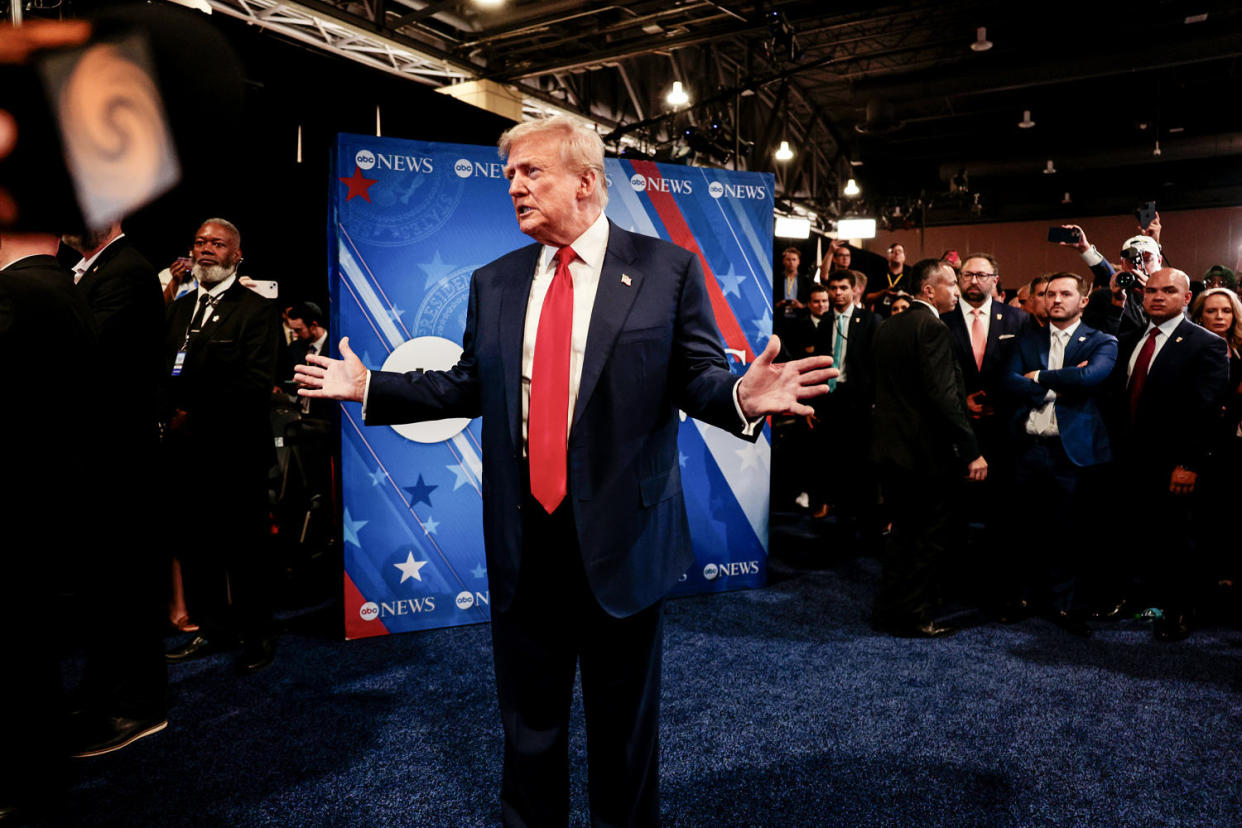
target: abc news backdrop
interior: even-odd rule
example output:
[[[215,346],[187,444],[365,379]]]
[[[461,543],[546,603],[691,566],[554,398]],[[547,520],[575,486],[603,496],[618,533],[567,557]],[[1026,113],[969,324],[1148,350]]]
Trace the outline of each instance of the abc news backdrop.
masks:
[[[518,230],[496,147],[422,142],[341,134],[335,151],[330,238],[333,342],[345,335],[368,368],[400,371],[449,368],[460,356],[471,273],[478,267],[531,241]],[[459,419],[389,427],[364,427],[359,404],[342,405],[342,461],[345,621],[347,639],[488,621],[489,593],[482,535],[480,421]],[[622,228],[675,242],[699,255],[729,362],[740,376],[772,333],[773,176],[609,159],[605,167],[611,185],[607,215]],[[683,415],[679,438],[682,475],[696,559],[672,594],[677,595],[762,586],[766,579],[770,452],[768,429],[756,444],[747,443]]]

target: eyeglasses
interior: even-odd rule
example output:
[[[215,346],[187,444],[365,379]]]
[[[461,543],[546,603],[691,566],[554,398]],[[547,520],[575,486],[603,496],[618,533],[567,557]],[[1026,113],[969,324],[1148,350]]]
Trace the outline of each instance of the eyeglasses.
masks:
[[[962,271],[960,276],[963,281],[978,281],[982,282],[995,277],[995,273],[982,272]]]

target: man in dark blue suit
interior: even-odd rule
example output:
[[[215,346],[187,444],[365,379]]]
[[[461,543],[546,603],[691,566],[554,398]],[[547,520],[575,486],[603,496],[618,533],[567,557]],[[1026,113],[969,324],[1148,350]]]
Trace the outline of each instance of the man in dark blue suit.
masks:
[[[501,810],[506,825],[565,825],[568,817],[568,719],[576,666],[581,665],[590,770],[590,805],[595,825],[653,825],[659,821],[657,728],[662,646],[662,597],[693,561],[677,460],[678,409],[750,440],[767,412],[813,413],[801,400],[826,392],[831,358],[819,357],[772,365],[780,345],[775,336],[740,381],[728,371],[698,258],[677,246],[617,228],[602,215],[606,197],[602,143],[596,134],[561,117],[520,124],[500,138],[519,228],[538,242],[503,256],[473,273],[461,360],[449,371],[402,374],[368,372],[342,339],[340,361],[313,355],[297,372],[304,396],[362,401],[368,425],[465,416],[483,418],[484,533],[489,573],[495,670],[506,741]]]
[[[1028,328],[1017,341],[1004,377],[1005,389],[1017,403],[1011,422],[1011,434],[1016,447],[1014,493],[1019,504],[1039,503],[1039,511],[1057,522],[1056,540],[1026,532],[1016,532],[1017,554],[1009,558],[1018,594],[1001,620],[1017,620],[1034,606],[1070,633],[1086,636],[1091,633],[1074,603],[1077,561],[1082,549],[1095,546],[1087,542],[1090,471],[1111,460],[1110,442],[1096,399],[1114,368],[1117,352],[1117,339],[1081,323],[1081,314],[1088,301],[1089,284],[1074,273],[1057,273],[1049,278],[1046,299],[1050,323],[1048,328]]]
[[[1166,267],[1151,274],[1143,289],[1143,307],[1149,319],[1147,327],[1120,337],[1117,362],[1110,380],[1110,424],[1120,471],[1112,489],[1121,499],[1112,513],[1141,508],[1144,518],[1120,521],[1129,543],[1117,544],[1136,565],[1146,584],[1153,603],[1165,611],[1152,630],[1159,641],[1179,640],[1187,636],[1198,559],[1191,544],[1191,511],[1197,495],[1198,473],[1207,459],[1228,381],[1228,350],[1224,340],[1185,318],[1184,313],[1190,299],[1189,277],[1182,271]]]
[[[964,541],[966,523],[985,526],[985,534],[972,547],[972,553],[963,559],[955,581],[966,595],[991,604],[995,553],[996,518],[1009,506],[1013,458],[1007,431],[1009,408],[1002,387],[1005,371],[1019,335],[1034,323],[1026,312],[993,299],[1000,272],[997,260],[988,253],[972,253],[965,258],[958,278],[961,300],[957,308],[942,316],[951,335],[953,350],[963,377],[969,419],[981,452],[987,459],[990,471],[985,481],[964,483],[956,502],[958,531]]]

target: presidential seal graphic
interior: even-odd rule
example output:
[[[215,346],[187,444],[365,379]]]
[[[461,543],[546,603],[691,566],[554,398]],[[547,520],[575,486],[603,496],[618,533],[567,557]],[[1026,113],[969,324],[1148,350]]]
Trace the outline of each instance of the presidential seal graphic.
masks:
[[[452,217],[463,196],[464,180],[454,173],[455,157],[435,155],[418,145],[411,149],[404,148],[387,151],[383,144],[370,147],[351,148],[343,154],[340,176],[350,176],[356,167],[376,182],[368,188],[368,199],[353,198],[338,203],[339,219],[350,228],[350,234],[356,242],[388,247],[405,246],[428,238],[443,228]]]
[[[459,342],[465,326],[469,294],[470,278],[473,268],[468,266],[437,275],[429,271],[426,288],[411,329],[411,336],[436,336]],[[425,272],[429,266],[423,266]]]
[[[462,347],[457,343],[437,336],[420,336],[405,342],[392,351],[382,366],[382,370],[403,373],[412,371],[447,370],[457,363],[462,353]],[[395,425],[390,427],[404,438],[417,443],[438,443],[452,438],[464,430],[471,420],[467,418],[451,418],[439,420]]]

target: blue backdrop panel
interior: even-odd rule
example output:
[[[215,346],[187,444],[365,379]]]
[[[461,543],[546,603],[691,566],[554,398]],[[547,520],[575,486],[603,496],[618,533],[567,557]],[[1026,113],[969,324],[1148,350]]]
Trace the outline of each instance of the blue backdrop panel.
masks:
[[[422,142],[341,134],[335,155],[329,235],[334,334],[344,335],[368,367],[395,370],[448,367],[460,353],[471,271],[530,240],[517,230],[501,162],[494,147]],[[487,621],[490,604],[482,538],[479,421],[451,421],[395,428],[363,426],[360,405],[342,406],[342,477],[345,556],[345,625],[348,638]],[[609,160],[610,198],[607,214],[622,227],[680,243],[700,255],[726,350],[739,374],[771,334],[772,176]],[[762,585],[766,577],[769,447],[766,431],[757,444],[748,444],[694,420],[684,419],[680,434],[683,479],[697,559],[675,591],[675,595]]]

